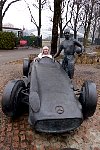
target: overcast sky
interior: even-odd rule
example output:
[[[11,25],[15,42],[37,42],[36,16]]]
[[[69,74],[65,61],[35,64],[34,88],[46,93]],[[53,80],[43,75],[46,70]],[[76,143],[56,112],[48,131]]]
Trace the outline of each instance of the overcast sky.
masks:
[[[12,4],[9,8],[5,15],[5,16],[3,20],[3,24],[12,23],[10,24],[14,25],[14,27],[20,28],[22,29],[24,25],[25,30],[26,29],[32,29],[37,27],[31,22],[31,19],[29,11],[25,2],[24,1],[24,0],[17,2]],[[52,16],[52,14],[46,7],[45,5],[45,7],[42,11],[42,29],[48,28],[53,25],[52,24],[50,21],[50,16]],[[27,1],[30,5],[32,13],[38,25],[38,9],[37,9],[32,6],[33,0],[27,0]],[[36,0],[33,1],[36,2]],[[52,0],[49,1],[52,2]],[[11,1],[13,0],[8,0]],[[6,4],[7,6],[7,3]]]

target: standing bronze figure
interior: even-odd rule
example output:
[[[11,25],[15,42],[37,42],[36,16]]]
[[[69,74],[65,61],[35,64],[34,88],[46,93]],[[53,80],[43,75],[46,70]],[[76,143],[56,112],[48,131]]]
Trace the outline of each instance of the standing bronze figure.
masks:
[[[62,44],[60,44],[58,52],[54,55],[54,58],[58,57],[62,50],[64,50],[64,57],[62,62],[62,66],[64,70],[68,73],[68,76],[72,79],[74,74],[74,70],[75,58],[74,56],[75,52],[79,54],[83,53],[82,52],[82,47],[83,47],[81,43],[75,39],[72,39],[70,36],[70,30],[68,29],[67,28],[64,32],[65,40],[60,43]],[[80,47],[81,48],[76,48],[76,46]]]

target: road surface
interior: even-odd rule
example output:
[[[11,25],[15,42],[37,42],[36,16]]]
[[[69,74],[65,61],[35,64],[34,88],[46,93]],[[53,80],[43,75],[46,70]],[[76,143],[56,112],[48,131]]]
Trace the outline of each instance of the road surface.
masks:
[[[37,54],[41,51],[40,50],[39,48],[18,48],[20,49],[10,50],[0,50],[0,65],[4,64],[8,62],[14,61],[25,58],[26,57],[28,57],[28,55],[33,54]]]

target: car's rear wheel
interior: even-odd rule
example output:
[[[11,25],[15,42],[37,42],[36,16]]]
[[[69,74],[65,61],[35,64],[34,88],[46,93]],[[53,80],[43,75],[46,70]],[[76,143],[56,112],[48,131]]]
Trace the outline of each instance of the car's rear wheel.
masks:
[[[28,75],[30,64],[30,59],[28,58],[24,58],[23,63],[23,75],[27,77],[28,77]]]
[[[8,83],[5,88],[3,93],[2,100],[1,105],[2,103],[2,110],[4,113],[6,115],[12,118],[16,117],[17,116],[21,113],[23,108],[20,109],[21,104],[20,106],[22,100],[22,96],[21,92],[24,88],[25,90],[25,84],[23,80],[13,80],[9,82]]]
[[[82,105],[83,115],[84,119],[88,118],[89,117],[93,116],[94,113],[96,109],[97,103],[97,96],[96,87],[95,83],[94,83],[91,81],[85,81],[82,86],[81,90],[81,94],[80,95],[79,100]]]

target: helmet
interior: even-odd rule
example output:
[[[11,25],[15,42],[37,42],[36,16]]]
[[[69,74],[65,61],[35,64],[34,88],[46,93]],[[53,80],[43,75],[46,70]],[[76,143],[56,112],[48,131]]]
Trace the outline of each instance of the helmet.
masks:
[[[50,49],[46,46],[45,47],[44,45],[43,50],[45,49],[49,49],[48,50]]]

